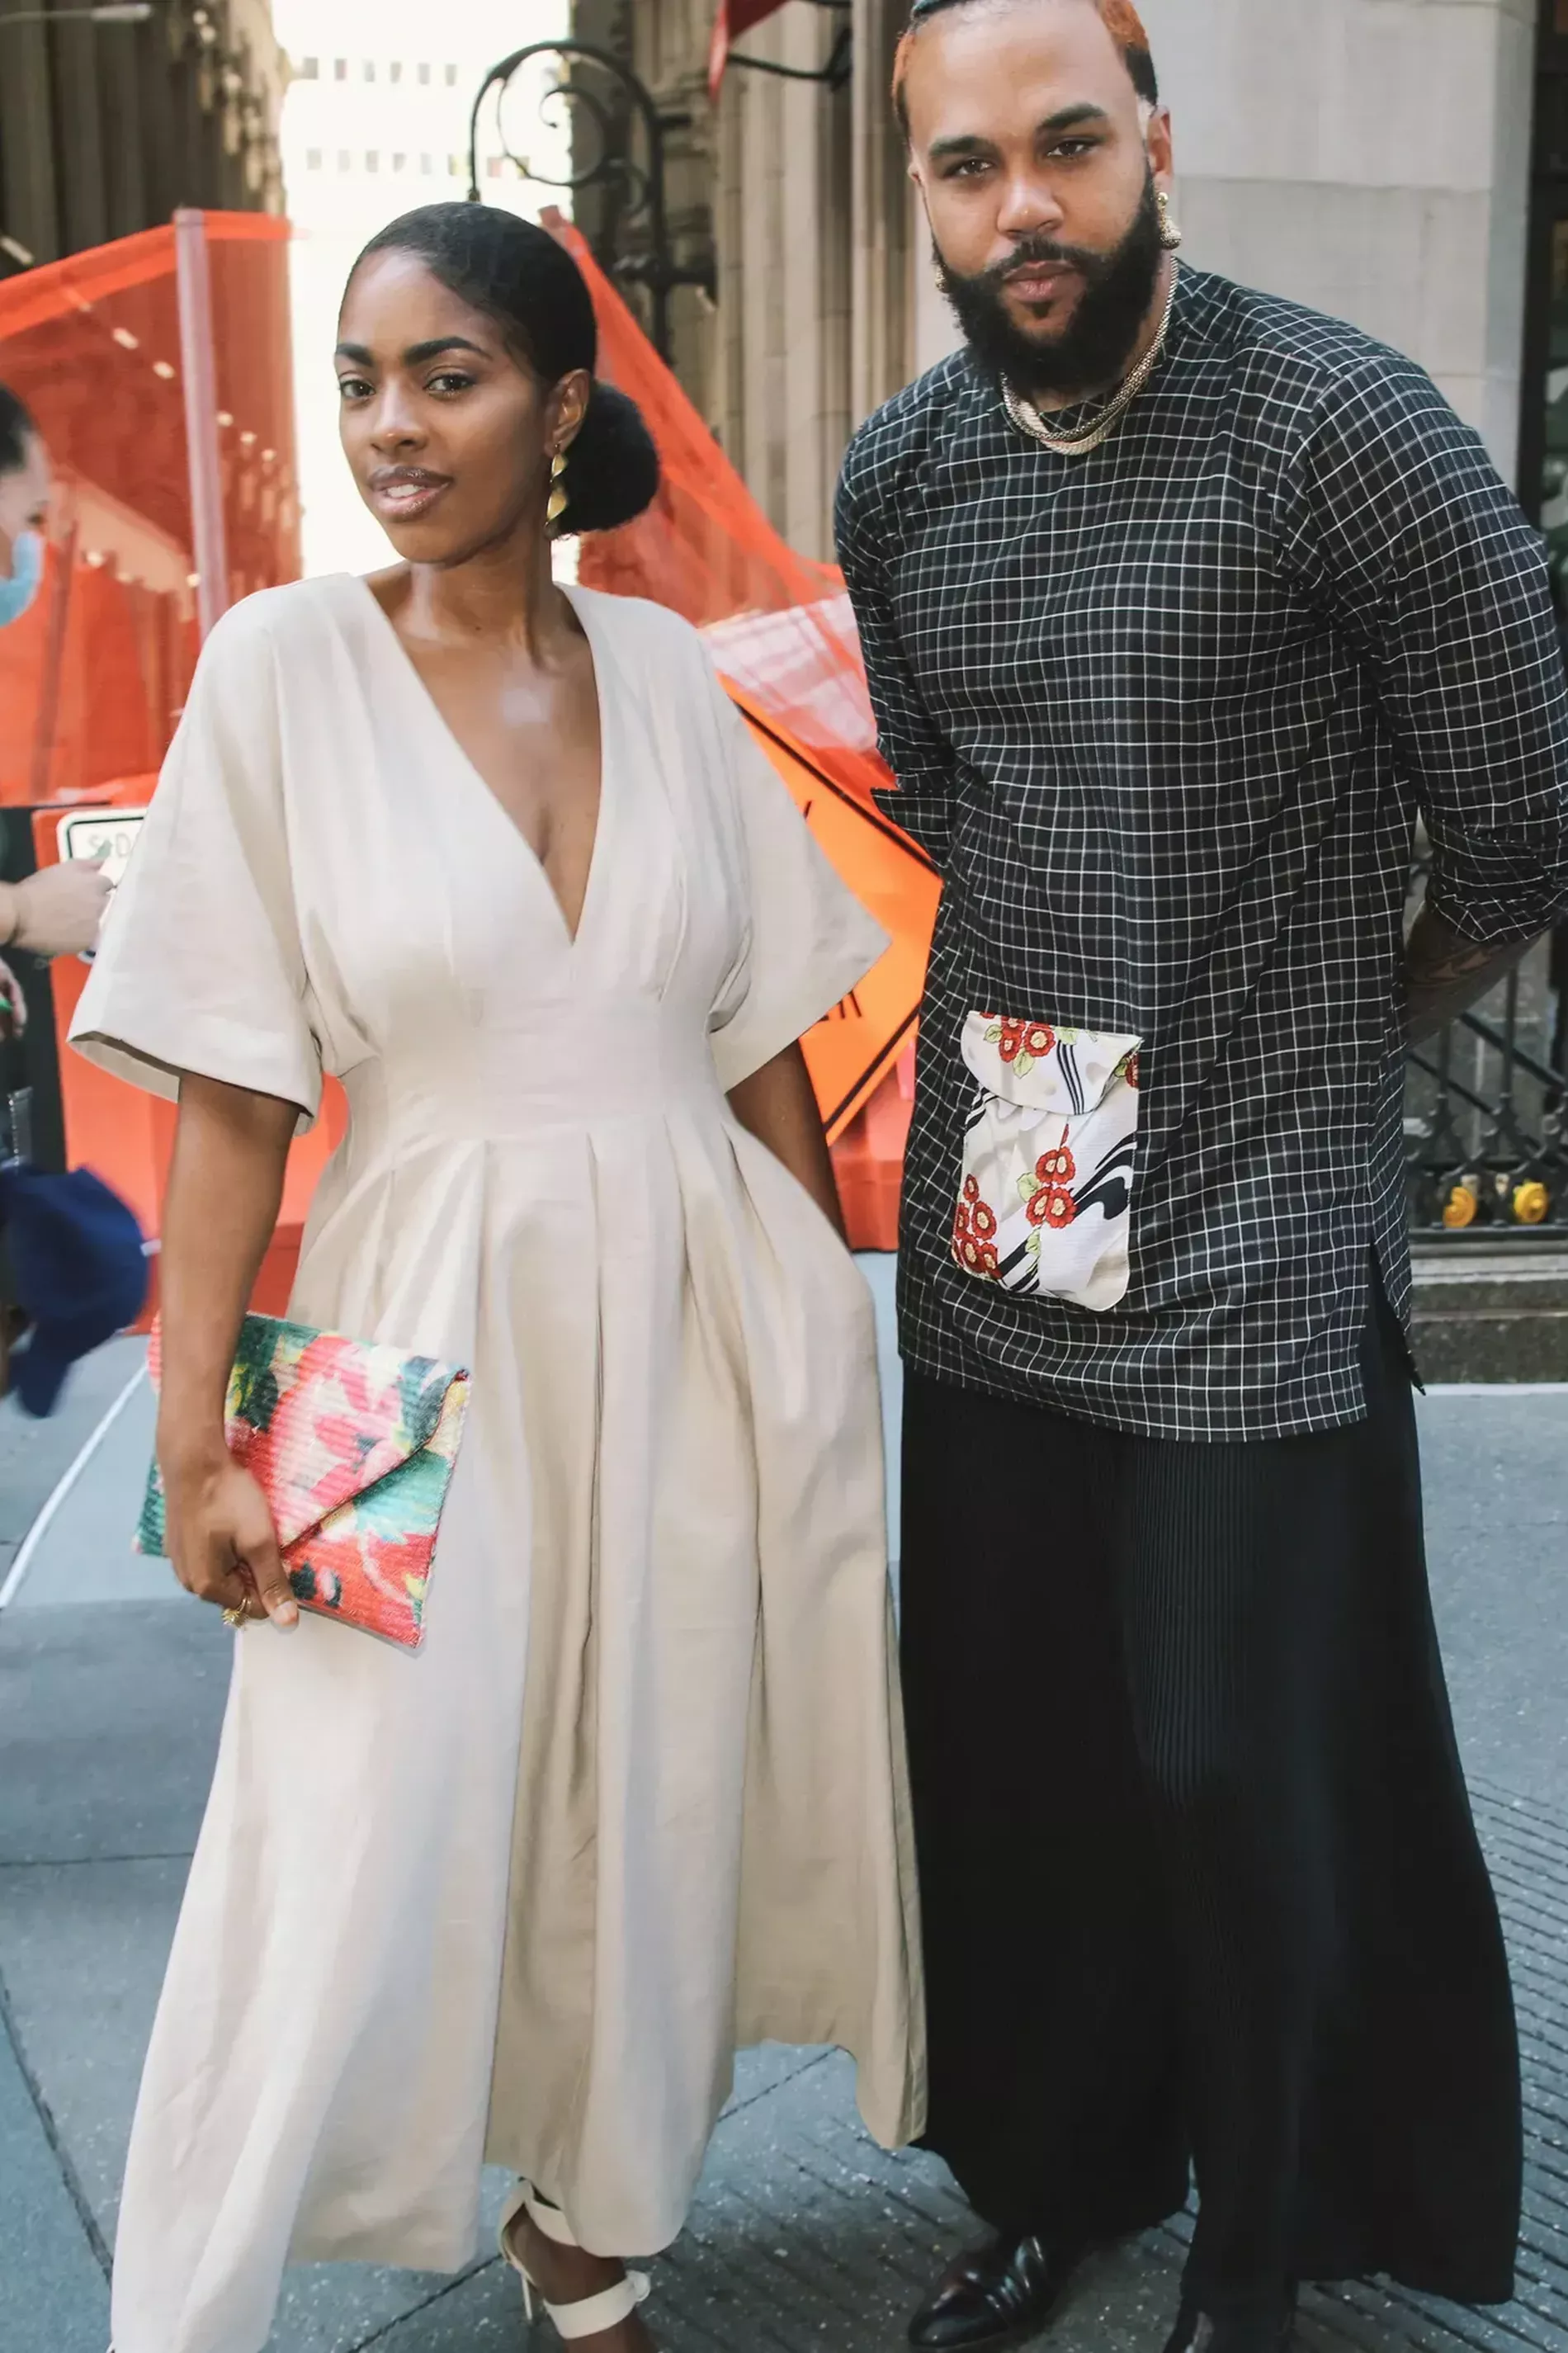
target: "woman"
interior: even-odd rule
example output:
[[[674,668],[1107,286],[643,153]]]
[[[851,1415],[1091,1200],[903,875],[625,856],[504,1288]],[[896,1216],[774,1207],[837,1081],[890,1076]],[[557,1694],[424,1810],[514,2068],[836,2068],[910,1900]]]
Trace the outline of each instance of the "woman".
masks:
[[[259,2353],[284,2261],[347,2258],[451,2270],[471,2259],[482,2158],[525,2179],[502,2248],[591,2353],[639,2353],[650,2345],[623,2261],[678,2234],[739,2044],[771,2037],[849,2047],[868,2124],[889,2143],[919,2128],[921,2062],[901,1734],[890,1686],[872,1318],[841,1239],[820,1128],[796,1043],[879,954],[881,936],[827,870],[684,624],[657,607],[552,586],[546,510],[571,531],[614,527],[647,505],[658,469],[635,409],[594,380],[595,320],[581,274],[549,236],[507,214],[458,204],[411,214],[372,242],[347,288],[337,361],[347,458],[404,562],[373,579],[325,578],[249,598],[214,632],[76,1030],[94,1058],[181,1098],[161,1258],[165,1364],[158,1434],[178,1574],[202,1597],[271,1621],[238,1638],[233,1700],[144,2077],[121,2208],[114,2303],[118,2353]],[[316,1198],[292,1308],[301,1320],[469,1364],[473,1403],[440,1537],[424,1650],[413,1658],[295,1611],[259,1493],[223,1448],[224,1381],[298,1121],[316,1110],[323,1067],[344,1082],[353,1125]]]

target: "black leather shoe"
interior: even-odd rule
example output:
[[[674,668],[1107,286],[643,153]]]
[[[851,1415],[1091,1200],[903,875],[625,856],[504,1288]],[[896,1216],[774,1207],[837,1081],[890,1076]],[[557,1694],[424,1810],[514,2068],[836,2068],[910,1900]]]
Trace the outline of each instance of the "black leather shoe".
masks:
[[[968,2348],[1012,2347],[1039,2331],[1054,2315],[1088,2251],[1081,2243],[1054,2247],[1037,2235],[995,2240],[958,2258],[942,2276],[930,2300],[916,2313],[909,2327],[910,2344],[931,2353],[968,2353]]]
[[[1184,2299],[1175,2327],[1167,2341],[1163,2353],[1287,2353],[1292,2342],[1296,2312],[1296,2293],[1292,2288],[1277,2303],[1211,2316]]]

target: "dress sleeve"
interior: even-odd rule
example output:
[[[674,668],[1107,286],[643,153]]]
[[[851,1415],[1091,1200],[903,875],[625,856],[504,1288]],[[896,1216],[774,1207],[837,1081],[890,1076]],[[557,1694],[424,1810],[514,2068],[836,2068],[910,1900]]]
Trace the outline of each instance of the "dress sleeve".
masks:
[[[890,944],[887,934],[841,881],[816,842],[788,791],[716,678],[713,681],[725,755],[740,812],[746,874],[742,947],[711,1016],[712,1049],[721,1086],[727,1092],[800,1038],[849,993]]]
[[[148,816],[110,913],[97,957],[72,1026],[71,1043],[89,1060],[150,1092],[174,1098],[183,1073],[204,1076],[298,1104],[309,1122],[320,1107],[322,1060],[307,1010],[308,987],[297,922],[284,818],[273,649],[254,609],[242,604],[223,618],[206,642]]]

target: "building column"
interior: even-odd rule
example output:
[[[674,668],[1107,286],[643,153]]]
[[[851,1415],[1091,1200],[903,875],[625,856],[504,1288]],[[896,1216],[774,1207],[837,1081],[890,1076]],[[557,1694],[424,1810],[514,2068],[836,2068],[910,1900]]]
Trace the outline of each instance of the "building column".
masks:
[[[858,423],[916,374],[914,310],[916,251],[905,150],[890,101],[891,73],[898,39],[908,16],[907,0],[853,0],[854,73],[852,86],[853,206],[853,336],[851,378],[852,423]]]
[[[17,242],[38,262],[54,261],[64,250],[58,204],[53,100],[47,27],[31,25],[0,31],[0,230]],[[38,0],[0,0],[0,16],[29,12]]]
[[[1536,0],[1316,0],[1305,10],[1298,0],[1143,0],[1142,10],[1175,132],[1180,212],[1191,261],[1347,320],[1424,364],[1511,480],[1516,460],[1523,332],[1531,103]]]

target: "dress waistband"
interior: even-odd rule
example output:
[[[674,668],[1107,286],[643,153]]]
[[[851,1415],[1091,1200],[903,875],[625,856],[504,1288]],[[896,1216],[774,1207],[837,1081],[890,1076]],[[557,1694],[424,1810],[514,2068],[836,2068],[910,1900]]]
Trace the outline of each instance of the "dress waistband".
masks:
[[[680,1108],[718,1107],[721,1098],[709,1039],[688,1011],[678,1018],[657,998],[580,999],[551,1008],[500,1008],[489,1001],[465,1019],[399,1035],[381,1056],[350,1071],[342,1080],[355,1123],[408,1143],[449,1140],[527,1143],[545,1130],[660,1118]]]

